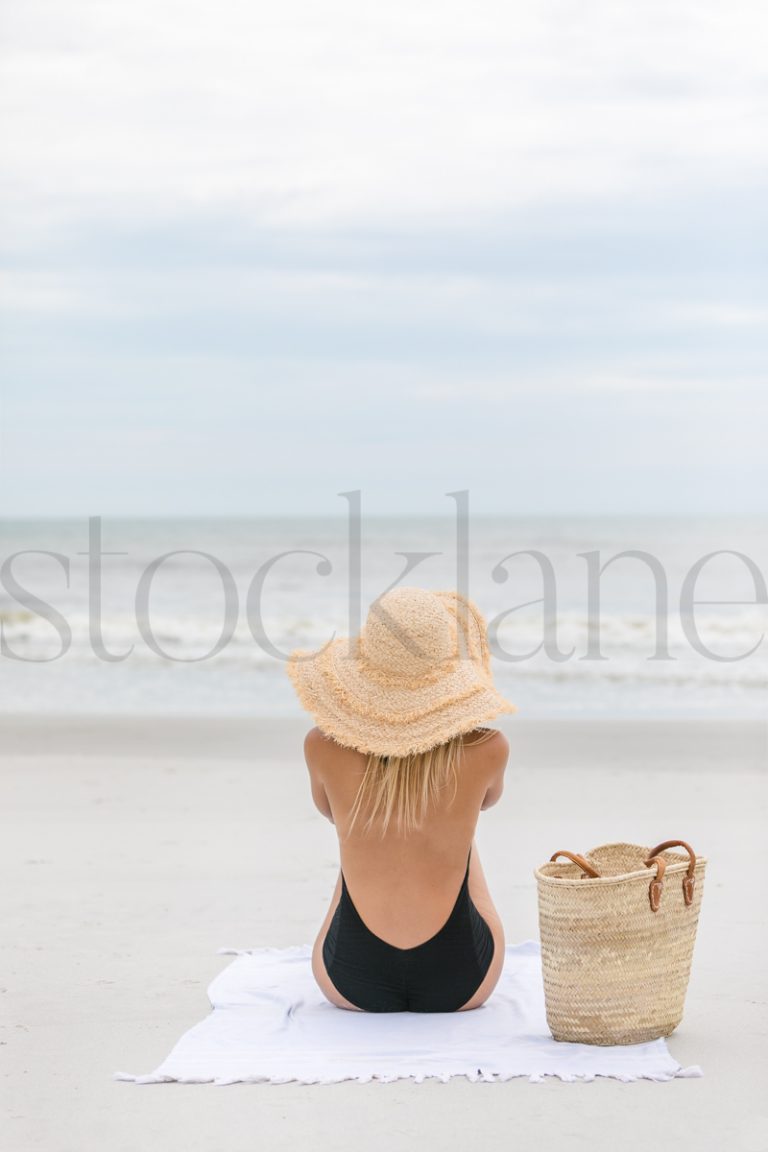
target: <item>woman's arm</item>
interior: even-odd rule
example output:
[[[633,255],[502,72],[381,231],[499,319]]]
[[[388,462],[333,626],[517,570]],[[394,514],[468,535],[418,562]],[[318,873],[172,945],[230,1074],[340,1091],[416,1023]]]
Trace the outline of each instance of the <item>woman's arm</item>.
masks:
[[[323,782],[318,773],[317,766],[317,758],[319,742],[325,740],[319,729],[314,728],[306,735],[304,743],[304,751],[305,759],[309,772],[313,802],[318,809],[330,822],[334,823],[333,815]]]
[[[498,731],[495,737],[489,742],[492,746],[489,765],[492,775],[480,810],[485,810],[497,803],[503,793],[504,785],[504,775],[508,760],[509,752],[509,743],[502,732]]]

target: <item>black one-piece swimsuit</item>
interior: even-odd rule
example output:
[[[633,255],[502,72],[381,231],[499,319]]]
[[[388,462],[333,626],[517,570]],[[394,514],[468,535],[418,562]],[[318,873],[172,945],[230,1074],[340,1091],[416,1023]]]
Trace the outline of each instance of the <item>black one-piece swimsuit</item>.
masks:
[[[441,929],[427,941],[410,948],[399,948],[380,939],[364,924],[351,899],[343,875],[341,896],[323,942],[322,953],[328,976],[340,994],[357,1007],[370,1012],[450,1012],[458,1010],[473,996],[487,973],[494,955],[494,941],[490,928],[471,900],[468,887],[469,855],[466,874],[451,914]]]

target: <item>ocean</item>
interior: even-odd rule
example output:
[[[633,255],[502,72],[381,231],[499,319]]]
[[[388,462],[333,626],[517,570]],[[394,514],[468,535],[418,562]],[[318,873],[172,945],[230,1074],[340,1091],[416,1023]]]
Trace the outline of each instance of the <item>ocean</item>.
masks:
[[[370,602],[396,583],[465,590],[491,624],[494,679],[501,693],[517,704],[521,716],[768,716],[768,519],[526,518],[476,516],[459,526],[451,518],[369,517],[352,527],[345,518],[159,519],[82,518],[63,520],[7,520],[0,522],[0,712],[304,716],[285,671],[285,655],[295,647],[314,649],[361,628]]]

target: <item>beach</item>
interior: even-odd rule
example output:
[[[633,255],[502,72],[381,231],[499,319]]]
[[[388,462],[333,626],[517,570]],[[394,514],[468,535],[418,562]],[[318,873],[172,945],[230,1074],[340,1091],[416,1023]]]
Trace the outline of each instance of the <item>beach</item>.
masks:
[[[768,1152],[768,484],[764,227],[768,160],[765,4],[490,5],[170,3],[8,3],[1,42],[3,318],[0,337],[0,1152]],[[510,748],[504,793],[471,830],[457,803],[405,858],[396,839],[341,871],[337,830],[313,802],[303,743],[312,726],[383,757],[385,814],[405,816],[444,783],[432,774],[449,739],[486,723],[505,732]],[[578,876],[569,894],[602,906],[567,959],[541,941],[536,870],[556,853],[685,841],[708,863],[692,880],[663,856],[620,907],[611,876]],[[559,1044],[545,1027],[543,970],[581,1027],[605,1024],[576,979],[587,971],[600,997],[652,993],[670,969],[685,973],[693,926],[698,926],[684,1016],[673,1034],[628,1052]],[[408,1005],[408,1015],[341,1011],[310,981],[319,957],[348,1007]],[[633,1015],[621,998],[622,1036],[658,1030],[646,1001]],[[423,1014],[480,1000],[500,969],[494,1010]],[[429,919],[447,897],[449,865],[458,895],[437,932]],[[493,742],[468,756],[492,785]],[[390,772],[395,754],[423,749],[426,761]],[[573,920],[559,906],[551,919],[573,943]],[[463,795],[489,796],[485,778],[463,781]],[[505,952],[479,873],[503,925]]]
[[[653,842],[682,837],[710,861],[684,1020],[667,1045],[681,1065],[699,1064],[704,1077],[663,1082],[530,1083],[522,1078],[488,1085],[465,1080],[323,1085],[138,1085],[111,1079],[116,1069],[145,1074],[159,1065],[182,1034],[210,1011],[205,988],[230,960],[218,947],[284,946],[312,942],[326,911],[339,866],[335,829],[313,808],[301,749],[308,722],[287,717],[0,716],[0,775],[3,790],[2,1019],[3,1116],[0,1143],[6,1152],[117,1152],[265,1148],[406,1149],[430,1139],[443,1150],[470,1146],[608,1149],[665,1145],[758,1152],[768,1148],[766,966],[768,939],[763,861],[768,793],[768,722],[757,720],[499,718],[511,746],[504,797],[479,819],[476,844],[509,944],[538,936],[534,867],[560,848],[583,851],[608,841]]]

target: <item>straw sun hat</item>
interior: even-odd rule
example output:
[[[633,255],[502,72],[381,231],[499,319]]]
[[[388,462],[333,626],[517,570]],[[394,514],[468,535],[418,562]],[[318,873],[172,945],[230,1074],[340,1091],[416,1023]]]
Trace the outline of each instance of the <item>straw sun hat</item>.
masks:
[[[339,744],[367,753],[400,757],[425,751],[500,714],[518,711],[493,686],[486,621],[474,602],[455,591],[432,591],[416,587],[396,587],[372,603],[364,628],[356,638],[338,637],[316,652],[296,648],[288,656],[287,671],[303,707],[312,714],[318,727]]]

